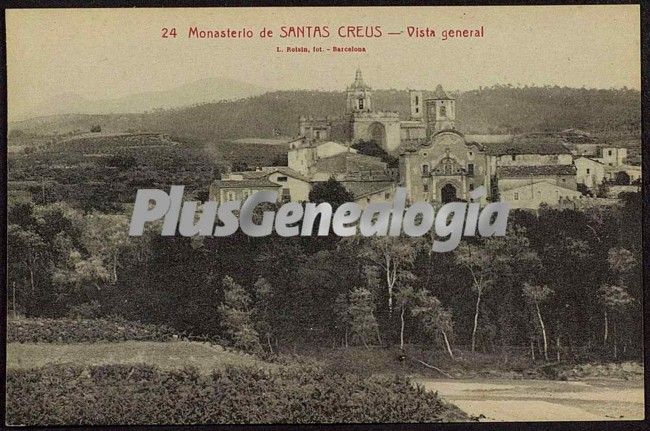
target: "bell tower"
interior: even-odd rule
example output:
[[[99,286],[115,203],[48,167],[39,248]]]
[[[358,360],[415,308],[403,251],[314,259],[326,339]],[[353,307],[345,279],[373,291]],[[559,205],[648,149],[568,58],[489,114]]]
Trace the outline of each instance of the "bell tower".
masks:
[[[347,88],[347,113],[362,112],[370,112],[372,108],[371,105],[371,99],[372,89],[363,80],[362,74],[360,69],[357,69],[354,82]]]
[[[456,115],[455,104],[455,99],[446,94],[441,85],[438,85],[435,90],[432,98],[426,100],[425,102],[427,130],[427,137],[429,137],[435,133],[442,130],[451,130],[455,129],[455,119]]]
[[[410,116],[411,120],[421,120],[423,117],[423,98],[422,91],[416,90],[409,90],[410,102]]]

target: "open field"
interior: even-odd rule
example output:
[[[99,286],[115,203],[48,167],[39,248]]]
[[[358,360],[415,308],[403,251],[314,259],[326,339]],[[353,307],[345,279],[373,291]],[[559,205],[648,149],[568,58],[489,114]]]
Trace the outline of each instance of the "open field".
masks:
[[[608,379],[602,379],[572,382],[521,379],[523,380],[499,380],[493,379],[457,380],[415,379],[428,390],[435,390],[444,398],[453,403],[472,416],[484,416],[481,420],[492,421],[539,421],[642,420],[644,416],[644,395],[643,382]]]
[[[229,352],[218,346],[213,346],[205,343],[180,341],[172,342],[127,341],[118,343],[89,343],[67,344],[39,343],[28,344],[12,343],[7,343],[7,369],[21,369],[41,367],[47,364],[99,365],[108,364],[132,364],[141,363],[157,366],[164,370],[171,370],[181,368],[185,366],[196,366],[200,372],[207,374],[216,368],[223,368],[229,365],[240,366],[254,366],[266,369],[277,368],[277,365],[271,364],[245,354]]]

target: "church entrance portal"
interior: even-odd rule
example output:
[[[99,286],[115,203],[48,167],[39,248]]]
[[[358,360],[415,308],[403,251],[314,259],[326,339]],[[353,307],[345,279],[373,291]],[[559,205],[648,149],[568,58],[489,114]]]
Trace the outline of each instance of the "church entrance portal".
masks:
[[[384,124],[377,122],[373,122],[369,127],[369,134],[372,141],[380,148],[385,149],[386,147],[386,130]]]
[[[456,201],[457,200],[457,192],[455,187],[451,184],[447,184],[441,188],[441,200],[443,204]]]

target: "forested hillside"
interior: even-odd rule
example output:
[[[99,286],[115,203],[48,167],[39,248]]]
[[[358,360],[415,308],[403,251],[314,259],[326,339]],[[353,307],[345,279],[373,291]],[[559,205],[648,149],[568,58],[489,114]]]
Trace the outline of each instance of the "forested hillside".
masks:
[[[99,124],[104,131],[141,131],[165,133],[203,140],[233,139],[247,137],[270,137],[276,134],[291,136],[298,134],[298,118],[302,115],[322,116],[327,115],[336,116],[345,113],[345,92],[278,91],[244,99],[205,104],[183,108],[135,114],[91,115],[67,115],[43,117],[10,124],[10,136],[19,130],[36,134],[64,134],[88,130]],[[600,131],[640,133],[640,94],[637,90],[621,89],[600,90],[559,87],[514,87],[509,85],[486,88],[454,94],[457,98],[458,128],[467,133],[511,133],[578,128],[596,132]],[[378,109],[398,111],[405,120],[409,112],[409,99],[407,90],[379,90],[374,93],[374,107]]]

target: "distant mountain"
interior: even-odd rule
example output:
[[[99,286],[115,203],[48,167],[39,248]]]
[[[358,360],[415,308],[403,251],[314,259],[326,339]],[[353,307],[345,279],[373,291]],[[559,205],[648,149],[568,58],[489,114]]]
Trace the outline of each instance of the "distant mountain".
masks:
[[[125,113],[140,113],[153,110],[174,108],[224,100],[234,100],[264,93],[268,90],[258,86],[230,79],[216,78],[210,78],[188,83],[168,90],[146,92],[109,99],[92,100],[74,93],[65,93],[41,102],[29,113],[21,113],[20,118],[66,114],[102,114]]]
[[[325,116],[338,116],[345,113],[345,94],[341,92],[307,91],[278,91],[239,99],[138,114],[90,115],[66,115],[43,117],[9,124],[9,130],[35,134],[62,134],[87,131],[95,125],[100,125],[104,132],[138,131],[166,133],[177,137],[211,141],[252,137],[271,138],[277,135],[294,136],[298,135],[298,118],[302,115]],[[573,128],[591,131],[612,131],[639,134],[641,119],[640,91],[627,89],[593,89],[557,87],[517,87],[499,85],[491,87],[453,94],[457,100],[457,129],[469,134],[496,133],[518,133],[540,131],[556,131]],[[407,90],[378,90],[373,93],[373,104],[376,109],[397,111],[404,120],[409,116],[409,98]]]

